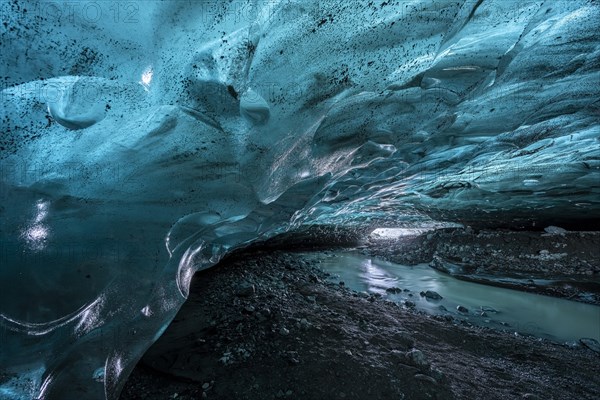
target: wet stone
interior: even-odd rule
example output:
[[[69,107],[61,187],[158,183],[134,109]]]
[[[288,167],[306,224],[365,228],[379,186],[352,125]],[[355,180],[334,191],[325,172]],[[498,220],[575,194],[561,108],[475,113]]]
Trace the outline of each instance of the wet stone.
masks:
[[[437,384],[437,381],[433,378],[427,375],[421,374],[418,374],[414,375],[414,378],[420,381],[432,384]]]
[[[386,292],[392,294],[397,294],[402,292],[402,289],[397,287],[386,288]]]
[[[250,297],[254,295],[255,293],[255,286],[252,284],[248,282],[241,282],[236,289],[236,296],[241,297]]]
[[[429,367],[429,363],[423,352],[417,349],[413,349],[406,353],[406,355],[407,361],[412,365],[419,368],[425,368]]]
[[[595,352],[600,354],[600,344],[597,340],[589,338],[583,338],[579,340],[584,346]]]
[[[436,292],[434,291],[427,290],[424,294],[424,297],[431,300],[441,300],[443,297]]]

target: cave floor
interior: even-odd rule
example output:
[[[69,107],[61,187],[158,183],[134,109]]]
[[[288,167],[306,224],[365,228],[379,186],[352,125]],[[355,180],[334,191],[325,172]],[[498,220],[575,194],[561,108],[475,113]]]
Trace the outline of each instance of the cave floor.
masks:
[[[121,395],[121,400],[196,399],[405,399],[596,399],[600,391],[599,354],[581,345],[570,346],[469,325],[458,320],[421,313],[378,297],[355,293],[341,285],[330,282],[325,274],[295,253],[261,250],[232,256],[214,268],[198,273],[193,280],[190,297],[164,334],[149,350],[130,376]]]

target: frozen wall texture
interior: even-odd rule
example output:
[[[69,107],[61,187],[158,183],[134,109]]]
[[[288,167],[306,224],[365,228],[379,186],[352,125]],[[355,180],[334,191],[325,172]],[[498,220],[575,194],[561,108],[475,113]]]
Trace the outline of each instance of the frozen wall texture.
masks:
[[[116,399],[129,372],[150,344],[162,333],[185,299],[193,272],[211,266],[231,250],[304,224],[334,224],[348,226],[414,226],[447,222],[516,226],[559,220],[581,225],[600,216],[600,3],[590,0],[540,1],[475,0],[395,1],[306,0],[160,1],[2,1],[0,35],[1,68],[0,206],[0,397],[4,399]]]

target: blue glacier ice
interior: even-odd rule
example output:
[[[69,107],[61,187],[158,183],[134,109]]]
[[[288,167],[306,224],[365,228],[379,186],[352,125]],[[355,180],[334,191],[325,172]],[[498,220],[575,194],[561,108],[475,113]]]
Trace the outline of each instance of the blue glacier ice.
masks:
[[[0,399],[117,399],[126,378],[147,348],[160,336],[186,298],[193,272],[212,266],[234,249],[312,224],[358,227],[445,225],[454,223],[521,226],[545,222],[583,224],[600,219],[600,3],[594,0],[517,1],[469,0],[327,1],[287,0],[75,2],[18,0],[1,2],[0,42],[2,79],[0,157],[0,262]]]

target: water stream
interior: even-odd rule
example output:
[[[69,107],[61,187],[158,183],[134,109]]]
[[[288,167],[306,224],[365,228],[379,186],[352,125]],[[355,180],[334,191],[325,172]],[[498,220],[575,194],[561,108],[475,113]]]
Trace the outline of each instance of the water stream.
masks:
[[[331,280],[335,282],[343,281],[346,286],[353,290],[370,294],[379,294],[390,300],[404,304],[414,303],[416,309],[439,315],[448,315],[467,320],[471,323],[550,339],[561,342],[569,342],[584,338],[590,338],[600,341],[600,307],[596,306],[552,297],[463,281],[431,268],[426,264],[407,266],[384,261],[354,252],[327,252],[306,254],[307,258],[319,263],[322,270],[331,274]],[[419,293],[432,290],[443,297],[439,300],[432,300]],[[458,306],[465,307],[469,312],[457,311]]]

